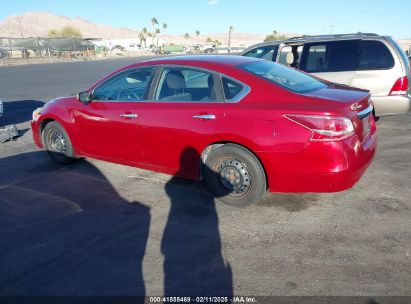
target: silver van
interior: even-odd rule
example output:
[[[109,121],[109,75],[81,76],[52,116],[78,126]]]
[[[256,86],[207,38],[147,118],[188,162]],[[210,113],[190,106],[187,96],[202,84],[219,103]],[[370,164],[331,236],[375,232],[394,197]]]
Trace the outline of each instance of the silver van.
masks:
[[[262,43],[250,47],[240,55],[266,59],[281,63],[285,65],[299,69],[329,81],[369,90],[374,104],[376,116],[383,116],[409,113],[411,106],[410,63],[405,53],[401,48],[392,38],[375,34],[358,33],[356,34],[305,36],[293,38],[287,40]]]

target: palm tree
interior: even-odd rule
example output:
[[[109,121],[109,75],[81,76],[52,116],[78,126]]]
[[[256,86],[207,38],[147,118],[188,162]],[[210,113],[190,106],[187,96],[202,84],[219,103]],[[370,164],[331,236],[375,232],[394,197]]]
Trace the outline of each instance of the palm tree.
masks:
[[[149,46],[150,50],[154,45],[153,42],[154,44],[153,40],[154,42],[154,37],[153,33],[149,32],[148,31],[147,37],[151,38],[152,42],[153,43]]]
[[[168,26],[167,23],[163,23],[162,27],[163,29],[163,33],[167,30]]]
[[[158,48],[158,40],[159,40],[158,36],[160,33],[160,29],[157,28],[155,31],[156,39],[157,37],[156,41],[156,45]]]
[[[139,36],[141,43],[144,42],[144,46],[147,47],[146,42],[148,34],[148,32],[147,28],[144,27],[139,34]]]
[[[198,45],[198,36],[200,35],[200,31],[198,30],[195,31],[196,38],[196,42]]]
[[[158,21],[157,18],[153,17],[151,20],[152,26],[152,45],[154,45],[155,27],[155,25],[158,25]]]
[[[190,37],[190,35],[187,31],[184,35],[184,39],[186,40],[185,47],[187,53],[187,42]]]
[[[138,35],[138,37],[140,40],[140,45],[143,45],[143,42],[145,42],[145,37],[143,33],[141,31]]]

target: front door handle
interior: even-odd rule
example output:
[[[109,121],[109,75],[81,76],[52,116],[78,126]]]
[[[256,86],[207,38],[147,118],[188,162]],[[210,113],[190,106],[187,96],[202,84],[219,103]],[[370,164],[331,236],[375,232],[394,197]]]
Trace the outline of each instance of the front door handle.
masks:
[[[129,113],[125,114],[120,114],[120,117],[132,119],[130,118],[136,118],[139,116],[136,114],[132,113]]]
[[[194,115],[193,118],[198,119],[210,120],[214,120],[216,117],[215,115],[211,114],[206,114],[204,115]]]

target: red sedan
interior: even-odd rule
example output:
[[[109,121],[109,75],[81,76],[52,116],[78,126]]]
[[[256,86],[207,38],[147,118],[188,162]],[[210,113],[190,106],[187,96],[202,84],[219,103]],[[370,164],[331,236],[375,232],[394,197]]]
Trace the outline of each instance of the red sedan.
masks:
[[[272,192],[336,192],[352,187],[360,178],[372,160],[376,149],[376,127],[372,113],[373,107],[367,91],[326,82],[300,72],[269,61],[237,56],[215,56],[211,55],[164,58],[137,63],[112,73],[76,96],[55,99],[33,113],[32,129],[35,143],[47,150],[54,161],[66,164],[79,157],[89,157],[174,175],[195,180],[204,179],[211,192],[223,202],[236,205],[245,205],[255,202],[268,190]]]

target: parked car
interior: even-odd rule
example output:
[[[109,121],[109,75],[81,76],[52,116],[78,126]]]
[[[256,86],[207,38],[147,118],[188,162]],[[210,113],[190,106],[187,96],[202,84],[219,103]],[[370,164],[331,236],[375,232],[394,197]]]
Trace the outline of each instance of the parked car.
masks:
[[[401,47],[390,37],[385,37],[374,34],[356,33],[358,34],[305,36],[279,41],[267,42],[252,46],[242,53],[243,56],[257,57],[281,63],[291,67],[297,68],[333,82],[370,90],[375,108],[375,115],[382,116],[409,113],[411,105],[410,63]]]
[[[32,126],[34,141],[38,147],[44,147],[54,161],[63,164],[71,163],[75,157],[89,157],[174,175],[195,180],[204,179],[212,193],[225,203],[236,205],[244,205],[255,202],[268,190],[274,192],[336,192],[352,187],[360,178],[372,160],[376,149],[376,128],[372,113],[373,108],[368,91],[333,84],[272,62],[240,56],[197,55],[157,59],[137,63],[112,73],[76,96],[55,99],[33,113]]]

